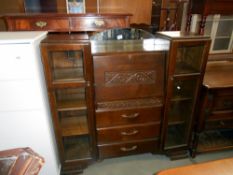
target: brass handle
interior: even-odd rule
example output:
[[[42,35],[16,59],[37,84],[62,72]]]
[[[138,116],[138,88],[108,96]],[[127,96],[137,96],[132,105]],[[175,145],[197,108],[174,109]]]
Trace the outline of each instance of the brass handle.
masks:
[[[222,121],[220,121],[220,124],[221,126],[225,126],[225,123]]]
[[[43,28],[43,27],[47,26],[47,22],[43,21],[39,21],[35,23],[37,27]]]
[[[121,147],[120,150],[126,152],[132,151],[137,149],[137,145],[132,146],[131,148]]]
[[[137,118],[139,115],[139,113],[135,113],[130,115],[122,114],[121,117],[124,118],[130,119]]]
[[[128,136],[137,134],[139,131],[138,130],[134,130],[129,132],[123,132],[125,131],[121,132],[121,135]]]
[[[100,27],[105,25],[105,22],[102,20],[95,20],[94,23],[96,26]]]

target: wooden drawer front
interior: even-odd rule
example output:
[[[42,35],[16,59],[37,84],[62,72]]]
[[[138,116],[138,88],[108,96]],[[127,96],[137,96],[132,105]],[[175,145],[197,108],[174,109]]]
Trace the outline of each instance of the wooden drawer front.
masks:
[[[10,44],[6,45],[0,45],[0,48],[2,56],[0,66],[0,80],[11,80],[30,79],[34,79],[36,70],[37,70],[35,57],[31,51],[32,49],[30,45],[28,44]]]
[[[136,109],[122,110],[107,112],[99,112],[97,109],[96,118],[96,122],[97,128],[108,127],[122,125],[135,124],[153,122],[160,122],[161,118],[161,112],[162,108],[160,107],[156,108],[152,108]]]
[[[44,31],[48,30],[49,31],[69,31],[69,22],[68,18],[58,18],[52,19],[54,18],[40,18],[36,17],[38,18],[16,18],[12,21],[14,28],[11,30],[27,30]]]
[[[211,113],[212,114],[208,116],[207,121],[216,120],[232,119],[233,119],[233,109],[231,110],[219,111],[215,111]]]
[[[111,28],[120,28],[129,27],[129,21],[126,19],[129,19],[124,17],[120,18],[110,18],[92,17],[80,17],[78,18],[71,18],[71,30],[74,31],[98,31]]]
[[[155,96],[159,97],[163,96],[164,80],[164,65],[165,61],[163,52],[154,52],[152,53],[141,53],[123,54],[104,56],[94,56],[94,68],[96,91],[96,97],[97,101],[116,100],[122,99],[139,98]]]
[[[213,110],[232,110],[233,108],[233,89],[225,91],[219,91],[215,93],[215,95],[213,105]]]
[[[158,140],[148,140],[150,141],[132,142],[120,144],[104,145],[98,145],[99,151],[99,157],[101,158],[105,158],[119,156],[124,156],[132,154],[143,153],[150,152],[154,152],[158,151]]]
[[[101,128],[97,129],[98,144],[103,144],[117,142],[127,141],[140,140],[154,138],[158,137],[160,133],[160,124],[154,123],[151,124],[141,125],[136,125],[125,127],[121,127],[105,128]]]
[[[233,128],[233,119],[228,119],[230,120],[217,120],[207,121],[205,127],[206,130],[216,129],[220,128],[218,129],[224,129]]]

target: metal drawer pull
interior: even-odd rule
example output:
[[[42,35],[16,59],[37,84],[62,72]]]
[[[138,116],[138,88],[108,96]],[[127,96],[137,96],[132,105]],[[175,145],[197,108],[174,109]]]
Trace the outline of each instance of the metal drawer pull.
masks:
[[[120,150],[125,152],[132,151],[136,150],[138,148],[137,145],[132,146],[131,148],[121,147]]]
[[[95,20],[94,23],[96,26],[100,27],[105,25],[104,21],[102,20]]]
[[[139,115],[139,113],[135,113],[130,115],[122,114],[121,117],[124,118],[129,118],[127,119],[137,118]]]
[[[137,134],[139,131],[137,130],[132,130],[134,131],[126,132],[121,132],[121,135],[128,136]]]
[[[37,27],[43,28],[43,27],[47,26],[47,22],[43,21],[39,21],[35,23]]]
[[[220,124],[221,126],[225,126],[225,123],[222,121],[220,121]]]

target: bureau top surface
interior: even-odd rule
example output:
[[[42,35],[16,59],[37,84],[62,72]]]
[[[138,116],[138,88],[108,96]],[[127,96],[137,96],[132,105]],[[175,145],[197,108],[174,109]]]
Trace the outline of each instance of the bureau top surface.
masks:
[[[29,31],[25,32],[0,32],[0,44],[6,44],[23,43],[31,43],[45,36],[46,36],[47,32],[35,31]]]
[[[233,88],[233,61],[212,61],[214,62],[209,62],[207,65],[203,83],[204,86],[210,89],[217,88]]]
[[[170,43],[168,40],[157,37],[143,30],[132,28],[120,28],[118,29],[112,29],[101,32],[96,34],[91,37],[90,37],[92,49],[92,54],[110,53],[113,52],[125,52],[146,51],[167,51],[169,48]]]

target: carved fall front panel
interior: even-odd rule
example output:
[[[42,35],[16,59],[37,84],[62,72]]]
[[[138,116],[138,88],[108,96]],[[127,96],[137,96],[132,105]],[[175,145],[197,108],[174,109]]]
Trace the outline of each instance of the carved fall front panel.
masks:
[[[156,81],[156,73],[154,70],[151,70],[147,71],[137,71],[119,72],[105,72],[105,85],[108,86],[122,85],[139,84],[154,84]]]

